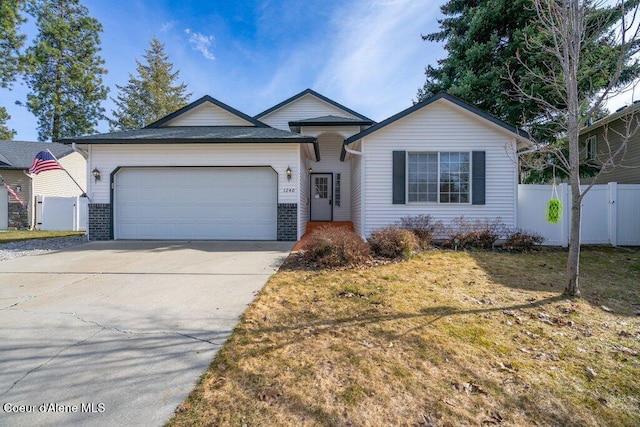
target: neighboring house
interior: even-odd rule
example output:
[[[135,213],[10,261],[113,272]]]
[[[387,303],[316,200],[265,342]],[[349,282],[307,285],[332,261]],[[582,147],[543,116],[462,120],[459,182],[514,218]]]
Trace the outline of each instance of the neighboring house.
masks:
[[[640,184],[640,100],[629,106],[625,107],[597,121],[581,130],[580,135],[581,158],[596,165],[602,165],[613,153],[620,152],[614,158],[615,166],[601,173],[596,179],[597,184],[612,182],[624,184]],[[583,183],[591,183],[591,179],[583,179]],[[626,150],[621,146],[626,139]]]
[[[59,162],[76,180],[82,187],[86,189],[86,160],[69,146],[57,143],[50,143],[15,141],[0,141],[0,174],[4,180],[12,189],[20,200],[16,199],[13,195],[8,194],[8,227],[12,229],[23,229],[34,228],[38,221],[35,217],[36,195],[55,196],[80,196],[82,192],[63,170],[55,170],[43,172],[37,175],[30,175],[26,172],[33,163],[35,155],[40,151],[49,150],[58,158]]]
[[[89,158],[88,169],[97,177],[89,182],[89,238],[95,240],[108,239],[170,239],[297,240],[304,234],[308,221],[352,221],[360,234],[367,237],[373,229],[392,223],[406,215],[429,214],[444,221],[463,214],[472,220],[499,217],[508,225],[517,225],[517,166],[514,153],[519,144],[529,144],[527,135],[452,96],[441,94],[420,103],[378,124],[371,119],[308,89],[253,117],[244,114],[207,95],[143,129],[71,138],[60,142],[72,144]]]

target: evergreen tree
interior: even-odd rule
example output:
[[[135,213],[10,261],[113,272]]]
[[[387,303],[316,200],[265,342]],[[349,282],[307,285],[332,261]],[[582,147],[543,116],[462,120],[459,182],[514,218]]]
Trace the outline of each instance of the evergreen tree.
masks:
[[[12,82],[14,81],[19,68],[20,49],[24,42],[25,36],[18,32],[19,25],[24,22],[20,12],[24,0],[0,0],[0,88],[10,88]],[[0,139],[12,139],[15,134],[14,130],[9,129],[6,123],[10,117],[5,107],[0,106]]]
[[[549,64],[557,65],[550,61],[548,52],[532,48],[533,41],[550,35],[541,34],[538,27],[536,10],[532,0],[450,0],[440,8],[445,17],[439,20],[440,31],[422,37],[427,41],[444,42],[448,55],[435,66],[426,67],[426,82],[418,92],[418,98],[422,100],[440,91],[446,91],[467,101],[511,124],[525,126],[541,139],[554,140],[558,135],[558,127],[554,125],[544,105],[530,97],[522,96],[522,88],[553,106],[561,106],[563,100],[552,83],[536,77],[556,75],[558,70],[548,70]],[[621,18],[620,9],[613,6],[596,9],[590,18],[599,33],[596,37],[590,37],[591,43],[583,46],[583,59],[579,76],[580,89],[590,97],[607,86],[611,72],[617,68],[618,49],[614,39],[608,36],[612,26]],[[638,68],[631,66],[624,69],[619,84],[629,83],[638,74]],[[638,1],[629,1],[627,9]],[[603,19],[609,25],[601,25]],[[582,109],[588,109],[588,102]]]
[[[88,9],[77,0],[35,0],[29,7],[29,13],[35,17],[38,33],[33,43],[27,50],[27,70],[26,81],[30,91],[27,97],[26,106],[38,119],[38,136],[41,141],[52,140],[96,132],[97,121],[105,117],[101,102],[107,97],[107,88],[103,85],[102,76],[108,72],[103,68],[104,60],[99,56],[100,48],[99,34],[102,30],[101,24],[94,18],[90,17]]]
[[[0,87],[7,88],[13,82],[18,71],[19,57],[19,51],[24,42],[25,36],[18,32],[19,25],[25,21],[20,12],[23,0],[0,0]]]
[[[184,83],[176,84],[180,71],[173,71],[173,66],[164,50],[164,45],[154,36],[149,49],[145,51],[143,63],[136,59],[136,77],[129,73],[129,82],[124,86],[116,85],[119,91],[117,98],[112,98],[118,108],[112,112],[114,118],[109,120],[111,130],[126,130],[142,128],[186,105],[192,93],[186,93],[187,87]]]
[[[4,107],[0,107],[0,140],[10,140],[14,137],[16,132],[8,127],[6,124],[6,121],[11,118]]]

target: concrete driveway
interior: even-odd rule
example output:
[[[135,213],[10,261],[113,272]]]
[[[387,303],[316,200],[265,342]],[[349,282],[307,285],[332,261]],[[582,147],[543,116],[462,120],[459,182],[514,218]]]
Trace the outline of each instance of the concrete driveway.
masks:
[[[240,315],[287,255],[293,244],[284,242],[116,242],[95,242],[50,254],[0,261],[0,420],[0,425],[160,425],[165,423],[194,386],[237,323]]]

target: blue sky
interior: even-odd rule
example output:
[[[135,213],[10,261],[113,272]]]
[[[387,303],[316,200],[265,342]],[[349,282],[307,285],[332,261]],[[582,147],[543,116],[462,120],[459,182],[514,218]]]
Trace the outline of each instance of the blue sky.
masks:
[[[117,97],[116,84],[126,85],[129,73],[135,73],[135,58],[140,59],[154,34],[165,44],[165,50],[195,99],[207,94],[249,115],[254,115],[307,88],[311,88],[334,100],[375,120],[380,121],[410,106],[424,80],[424,68],[446,55],[441,44],[422,41],[421,36],[438,30],[440,0],[159,0],[81,0],[103,25],[101,55],[109,72],[103,81],[110,88],[109,97]],[[37,140],[36,120],[25,108],[15,105],[15,101],[26,101],[27,87],[17,82],[11,91],[0,89],[0,105],[5,106],[12,117],[8,126],[18,131],[15,140]],[[611,110],[630,102],[631,93],[608,104]],[[103,105],[108,116],[115,105],[109,98]],[[34,23],[26,23],[24,30],[33,37]],[[101,122],[97,131],[107,132],[107,122]]]
[[[307,88],[311,88],[377,121],[381,120],[411,105],[418,89],[424,82],[424,68],[445,55],[439,44],[422,41],[421,35],[436,30],[440,2],[407,0],[256,0],[252,1],[82,0],[103,26],[101,54],[109,71],[103,82],[110,88],[109,97],[117,96],[115,84],[126,85],[129,73],[135,73],[135,58],[141,58],[154,34],[165,44],[165,50],[195,99],[207,94],[247,114],[254,115]],[[12,117],[8,125],[18,131],[16,140],[37,140],[36,120],[25,108],[14,104],[16,100],[25,101],[27,89],[23,84],[16,83],[12,91],[0,90],[0,104],[7,108]],[[108,116],[114,106],[110,99],[103,103]],[[99,131],[107,132],[107,123],[100,123]],[[25,31],[33,33],[33,24],[27,24]]]

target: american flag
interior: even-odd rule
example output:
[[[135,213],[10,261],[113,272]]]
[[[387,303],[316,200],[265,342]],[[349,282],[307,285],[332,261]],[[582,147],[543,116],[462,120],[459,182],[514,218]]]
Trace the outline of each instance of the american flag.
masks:
[[[37,153],[31,166],[28,171],[31,174],[38,174],[45,171],[54,170],[61,170],[63,169],[59,164],[53,155],[48,150]]]
[[[22,206],[25,206],[27,204],[21,200],[16,193],[8,184],[4,183],[4,187],[7,189],[8,193],[12,195]]]

